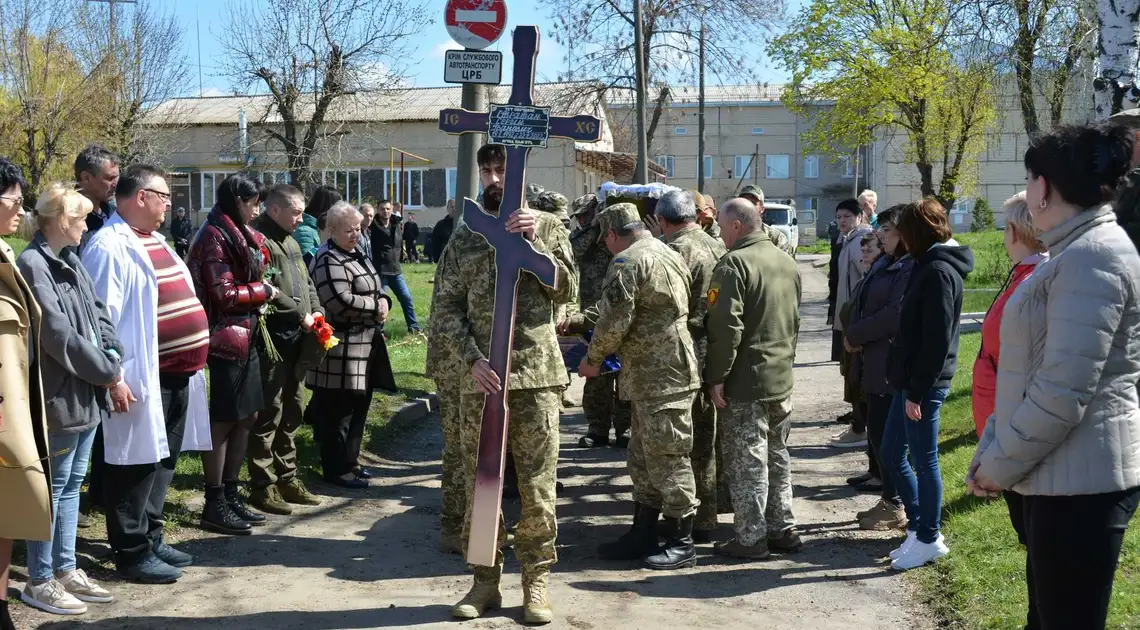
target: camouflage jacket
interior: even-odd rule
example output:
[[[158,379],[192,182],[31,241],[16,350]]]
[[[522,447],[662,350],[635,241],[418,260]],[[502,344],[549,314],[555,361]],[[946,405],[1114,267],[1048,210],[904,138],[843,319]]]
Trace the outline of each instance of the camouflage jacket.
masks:
[[[587,355],[589,365],[601,365],[606,356],[618,354],[622,362],[618,388],[623,400],[638,400],[695,390],[700,384],[693,344],[688,327],[688,309],[691,278],[684,260],[675,252],[655,238],[646,237],[636,241],[612,260],[606,277],[600,301],[584,313],[585,319],[593,324],[594,330]]]
[[[577,275],[566,230],[557,218],[548,213],[536,213],[538,222],[534,244],[535,249],[552,257],[558,269],[558,287],[544,287],[533,274],[523,273],[519,279],[515,314],[513,347],[509,388],[513,390],[534,389],[567,385],[568,378],[556,335],[554,318],[555,306],[568,303],[577,290]],[[441,259],[436,284],[436,301],[431,330],[436,342],[454,346],[464,368],[468,368],[479,359],[488,357],[495,301],[495,251],[485,238],[464,225],[456,229]],[[468,369],[464,369],[461,378],[461,392],[478,393],[478,389]]]
[[[692,336],[699,369],[703,370],[707,345],[706,325],[707,303],[706,296],[716,262],[727,252],[722,241],[706,234],[698,225],[690,224],[674,234],[667,241],[668,246],[680,254],[688,266],[692,279],[689,303],[688,327]]]
[[[769,238],[776,246],[778,248],[786,253],[791,254],[790,242],[787,236],[780,230],[768,224],[763,224],[764,230],[767,234]]]
[[[605,245],[599,238],[599,227],[595,223],[574,232],[570,237],[574,257],[579,273],[579,303],[581,310],[596,304],[601,297],[603,281],[613,256]]]
[[[1134,243],[1140,243],[1140,167],[1128,173],[1124,182],[1118,189],[1117,197],[1113,204],[1119,223],[1126,231]]]
[[[463,367],[462,358],[458,353],[456,344],[450,343],[439,334],[438,328],[442,320],[437,317],[430,317],[428,324],[426,359],[426,375],[438,383],[446,379],[454,386],[454,380],[462,377]],[[435,312],[438,308],[438,296],[442,265],[438,265],[435,270],[431,304],[431,311]]]
[[[714,220],[711,224],[703,228],[703,231],[710,236],[716,239],[721,239],[721,231],[718,223]]]

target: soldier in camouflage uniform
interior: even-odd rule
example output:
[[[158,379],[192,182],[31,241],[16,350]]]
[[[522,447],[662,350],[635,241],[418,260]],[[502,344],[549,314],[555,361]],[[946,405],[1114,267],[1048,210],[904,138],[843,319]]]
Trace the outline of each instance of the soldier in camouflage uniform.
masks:
[[[600,300],[603,282],[611,260],[613,256],[602,241],[596,218],[599,203],[596,195],[588,194],[574,200],[571,216],[578,224],[570,239],[579,273],[579,312],[593,306]],[[590,448],[608,445],[611,424],[614,430],[616,446],[626,448],[629,440],[628,432],[631,424],[631,408],[629,402],[621,400],[618,395],[618,375],[614,372],[586,379],[583,388],[582,408],[589,425],[586,435],[579,439],[579,447]]]
[[[696,566],[696,555],[691,535],[697,504],[695,484],[689,454],[693,445],[691,407],[700,382],[688,324],[690,273],[679,255],[648,233],[634,204],[620,203],[607,208],[599,217],[600,230],[614,256],[607,273],[600,302],[583,313],[573,326],[591,325],[595,332],[578,373],[594,377],[607,356],[617,353],[623,362],[619,377],[622,397],[632,401],[633,423],[627,461],[634,487],[635,511],[633,527],[616,542],[604,544],[598,550],[603,558],[628,560],[642,558],[651,569],[672,569]],[[657,520],[663,512],[665,547],[657,547]]]
[[[514,211],[506,227],[531,239],[536,250],[550,256],[557,266],[558,287],[544,287],[533,274],[523,273],[519,279],[508,404],[512,412],[507,435],[518,476],[522,515],[515,533],[514,547],[521,564],[524,595],[524,620],[529,623],[549,623],[554,615],[547,596],[549,570],[556,561],[555,477],[559,445],[560,396],[568,382],[557,339],[553,316],[555,305],[568,302],[576,290],[577,276],[565,228],[550,214],[525,210]],[[456,230],[441,259],[433,330],[443,342],[455,345],[465,370],[460,382],[460,419],[467,487],[470,495],[475,479],[476,461],[485,395],[499,387],[498,379],[487,361],[495,302],[495,251],[485,239],[464,225]],[[503,603],[500,585],[504,557],[500,550],[494,567],[474,567],[474,587],[451,611],[456,618],[472,619]],[[485,192],[485,210],[498,212],[506,157],[502,145],[484,145],[476,155]],[[469,498],[463,534],[463,546],[467,546],[472,508]]]
[[[730,250],[716,265],[708,292],[708,346],[704,379],[711,384],[710,397],[719,410],[722,430],[719,435],[733,501],[735,539],[716,545],[716,553],[746,559],[767,559],[771,550],[794,551],[803,545],[794,527],[790,457],[787,446],[792,408],[790,400],[794,381],[793,365],[799,326],[800,276],[795,262],[776,248],[761,227],[761,214],[753,203],[739,197],[726,203],[719,216],[723,237]]]
[[[1131,169],[1124,181],[1118,188],[1114,206],[1117,215],[1117,219],[1134,243],[1140,245],[1140,152],[1134,151],[1132,156]],[[1140,147],[1140,109],[1127,109],[1110,116],[1110,122],[1124,126],[1133,131],[1135,143]]]
[[[717,222],[717,209],[712,196],[708,194],[702,194],[703,204],[698,214],[698,222],[706,234],[714,238],[720,239],[721,237],[719,224]]]
[[[747,185],[741,190],[740,197],[747,200],[755,205],[762,217],[764,211],[765,194],[759,187],[752,185]],[[767,234],[770,240],[781,250],[791,255],[791,251],[790,242],[787,236],[781,231],[773,226],[763,223],[763,229]]]
[[[439,334],[438,330],[441,320],[433,316],[429,321],[426,373],[435,383],[440,407],[439,412],[444,442],[442,454],[441,509],[441,536],[438,547],[441,552],[463,554],[462,533],[468,497],[468,484],[465,477],[460,417],[460,397],[459,384],[464,371],[461,357],[457,355],[455,345]],[[440,285],[440,276],[443,266],[438,265],[435,272],[432,299],[432,310],[437,311],[437,297]]]
[[[662,220],[665,242],[685,260],[692,277],[689,305],[688,327],[692,336],[699,370],[704,368],[707,343],[705,325],[707,306],[706,295],[715,265],[726,252],[723,242],[706,234],[696,222],[697,212],[692,191],[674,191],[661,196],[656,207],[656,213]],[[709,400],[706,389],[703,385],[695,399],[692,412],[694,441],[691,457],[700,507],[697,511],[693,534],[694,541],[700,543],[709,542],[711,533],[718,525],[717,474],[715,454],[716,432],[716,410]]]

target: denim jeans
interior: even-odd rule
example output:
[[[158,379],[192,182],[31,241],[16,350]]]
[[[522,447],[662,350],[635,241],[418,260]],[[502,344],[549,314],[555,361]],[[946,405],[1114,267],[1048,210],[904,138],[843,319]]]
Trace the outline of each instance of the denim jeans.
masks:
[[[52,482],[53,524],[53,533],[51,542],[27,541],[27,563],[29,575],[33,582],[40,583],[50,580],[55,573],[66,573],[76,569],[76,538],[81,486],[86,474],[94,440],[95,427],[80,433],[64,434],[49,433],[49,452],[53,454],[50,461]]]
[[[921,543],[933,543],[939,535],[943,492],[938,456],[939,411],[948,394],[948,388],[934,388],[925,393],[920,402],[922,417],[917,421],[910,420],[906,414],[907,391],[895,394],[889,413],[881,447],[883,463],[891,476],[910,523],[908,529],[914,532]]]
[[[394,275],[381,275],[381,280],[382,288],[386,290],[391,288],[403,311],[406,323],[410,332],[414,332],[420,329],[416,316],[412,295],[403,274],[398,274]]]

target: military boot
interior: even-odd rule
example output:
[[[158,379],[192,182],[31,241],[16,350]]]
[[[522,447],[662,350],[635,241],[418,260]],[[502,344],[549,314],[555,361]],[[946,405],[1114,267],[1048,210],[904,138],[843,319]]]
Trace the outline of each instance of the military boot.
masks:
[[[658,553],[645,558],[645,563],[649,568],[659,570],[668,570],[695,567],[697,562],[695,548],[692,536],[694,517],[692,515],[679,519],[668,518],[663,519],[669,526],[665,544]]]
[[[442,533],[437,548],[441,552],[450,554],[463,555],[463,546],[461,534],[457,533]]]
[[[604,560],[640,560],[659,551],[657,531],[656,530],[660,510],[636,503],[632,527],[616,541],[605,543],[599,546],[598,553]]]
[[[547,595],[548,588],[549,572],[545,569],[532,572],[524,571],[523,579],[524,601],[524,622],[530,624],[547,624],[553,620],[553,610]]]
[[[500,586],[500,580],[503,568],[501,562],[493,567],[476,566],[474,572],[474,583],[471,589],[463,599],[451,608],[451,615],[458,619],[474,619],[479,617],[487,611],[501,607],[502,603],[502,594]]]
[[[250,491],[250,504],[264,512],[277,515],[287,516],[292,514],[292,507],[283,499],[276,485],[270,485],[260,488],[255,488]]]

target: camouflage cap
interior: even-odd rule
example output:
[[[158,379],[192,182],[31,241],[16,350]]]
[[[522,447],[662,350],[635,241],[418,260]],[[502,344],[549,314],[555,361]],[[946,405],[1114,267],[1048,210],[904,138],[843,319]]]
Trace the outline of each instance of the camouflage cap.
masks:
[[[545,190],[543,187],[533,183],[526,186],[525,197],[528,205],[533,206],[536,202],[538,198]]]
[[[758,200],[759,203],[763,204],[765,200],[765,196],[763,190],[754,185],[747,185],[740,191],[739,195],[740,197],[751,196]]]
[[[1134,129],[1140,129],[1140,108],[1124,110],[1111,116],[1109,119],[1112,123],[1122,125]]]
[[[642,218],[636,206],[631,203],[620,203],[608,206],[599,214],[596,219],[600,228],[600,240],[612,229],[620,229],[635,223],[642,223]]]
[[[551,191],[544,191],[538,195],[532,204],[535,209],[560,216],[567,216],[567,211],[569,203],[566,197],[559,193]]]
[[[596,210],[598,203],[598,199],[596,194],[590,193],[577,198],[571,205],[571,209],[569,215],[572,217],[590,211]]]

